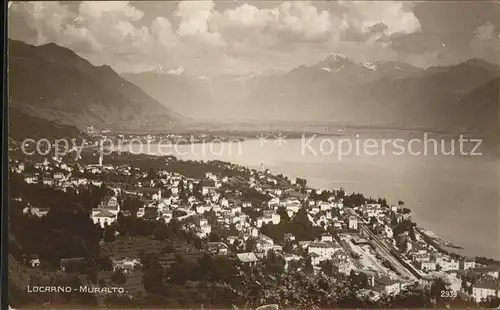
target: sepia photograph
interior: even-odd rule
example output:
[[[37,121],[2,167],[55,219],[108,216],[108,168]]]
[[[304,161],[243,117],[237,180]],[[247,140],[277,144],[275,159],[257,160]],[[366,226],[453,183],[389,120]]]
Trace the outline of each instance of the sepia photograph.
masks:
[[[6,11],[4,122],[9,126],[4,138],[5,230],[4,258],[8,309],[229,309],[233,310],[326,309],[431,309],[500,308],[500,2],[485,0],[456,1],[252,0],[151,1],[10,1],[4,4]]]

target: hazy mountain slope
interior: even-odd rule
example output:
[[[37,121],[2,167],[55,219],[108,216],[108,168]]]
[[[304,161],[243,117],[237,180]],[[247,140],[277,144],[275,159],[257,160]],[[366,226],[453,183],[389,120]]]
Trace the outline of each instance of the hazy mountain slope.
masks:
[[[167,128],[182,120],[180,116],[153,99],[137,86],[124,79],[117,74],[108,66],[96,67],[70,50],[54,44],[49,44],[41,46],[32,46],[19,41],[9,40],[9,104],[23,112],[40,118],[78,127],[82,129],[89,125],[93,125],[98,128],[119,129],[152,128]]]
[[[482,139],[482,143],[480,151],[485,155],[493,155],[496,159],[500,154],[500,78],[496,77],[487,83],[477,88],[462,98],[456,110],[458,112],[455,118],[459,126],[464,126],[469,132],[473,132],[473,137],[477,139]]]
[[[463,124],[482,133],[494,133],[498,134],[498,130],[500,122],[499,118],[500,104],[500,78],[496,77],[487,83],[477,88],[462,98],[458,106],[457,111],[460,111],[459,115],[463,118],[460,120]]]
[[[498,68],[491,64],[478,60],[472,60],[455,66],[430,68],[416,75],[401,79],[383,78],[368,85],[364,90],[360,90],[360,101],[373,102],[378,106],[390,109],[387,113],[403,125],[426,127],[441,130],[459,130],[463,127],[470,127],[474,125],[457,127],[458,123],[453,121],[458,118],[467,119],[468,110],[463,108],[457,109],[458,104],[464,96],[498,76]],[[459,116],[460,112],[466,115]]]
[[[393,62],[358,63],[341,56],[330,56],[312,66],[300,66],[287,72],[274,72],[244,76],[220,76],[201,80],[185,74],[176,75],[149,73],[126,75],[130,79],[146,90],[167,106],[192,111],[192,115],[210,116],[219,118],[302,121],[327,121],[355,125],[411,127],[451,131],[458,131],[464,128],[472,128],[475,124],[463,124],[455,120],[472,121],[460,113],[469,114],[468,110],[463,108],[457,109],[457,105],[464,96],[498,76],[498,67],[476,58],[457,65],[445,67],[434,67],[424,70],[405,63]]]
[[[198,117],[202,116],[213,109],[212,92],[209,81],[204,81],[197,78],[183,74],[179,75],[169,74],[163,71],[156,71],[136,73],[127,73],[121,74],[124,78],[140,87],[152,97],[166,106],[171,107],[180,113],[192,117]]]

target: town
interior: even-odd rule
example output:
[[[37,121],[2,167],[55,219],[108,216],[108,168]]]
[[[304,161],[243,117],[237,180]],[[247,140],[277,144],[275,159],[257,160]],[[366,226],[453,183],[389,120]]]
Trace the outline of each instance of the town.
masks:
[[[369,198],[357,193],[348,194],[342,188],[325,191],[310,188],[305,179],[274,175],[263,166],[258,170],[222,162],[181,161],[172,156],[113,154],[104,156],[95,149],[85,150],[80,158],[21,155],[17,146],[12,146],[9,159],[9,203],[10,237],[9,276],[18,289],[12,296],[23,296],[23,302],[39,303],[114,306],[148,305],[176,307],[251,307],[273,303],[285,307],[359,307],[381,305],[389,307],[487,306],[499,301],[499,262],[480,258],[466,257],[445,251],[434,235],[412,222],[410,209],[401,201],[392,206],[382,198]],[[27,294],[23,289],[29,285],[84,285],[105,293]],[[117,294],[103,288],[110,286],[121,288]]]

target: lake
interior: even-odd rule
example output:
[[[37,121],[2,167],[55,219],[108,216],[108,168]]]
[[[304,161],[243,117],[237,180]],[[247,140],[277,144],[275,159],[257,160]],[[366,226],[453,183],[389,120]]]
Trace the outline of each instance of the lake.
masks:
[[[436,155],[432,144],[425,154],[418,154],[413,147],[411,154],[407,145],[403,154],[394,153],[394,145],[388,147],[384,154],[379,144],[370,150],[364,148],[365,139],[350,138],[352,151],[347,154],[348,147],[341,148],[340,137],[291,139],[280,141],[272,137],[266,141],[250,140],[238,143],[212,143],[170,146],[151,144],[148,149],[141,152],[152,154],[174,155],[180,159],[201,160],[221,160],[261,170],[261,165],[275,174],[282,173],[290,177],[299,177],[306,178],[310,186],[325,189],[343,188],[348,192],[361,192],[367,197],[385,197],[389,203],[395,204],[402,199],[407,207],[413,210],[412,218],[419,225],[464,248],[460,253],[466,255],[500,258],[499,248],[499,161],[497,157],[481,155],[473,156],[457,155],[459,146],[455,145],[455,156],[443,155],[438,144]],[[121,146],[121,150],[139,151],[136,146]],[[355,140],[361,143],[361,152],[355,152]],[[449,143],[444,149],[449,152],[451,148]],[[472,144],[465,148],[472,151]],[[340,152],[346,155],[339,157]]]

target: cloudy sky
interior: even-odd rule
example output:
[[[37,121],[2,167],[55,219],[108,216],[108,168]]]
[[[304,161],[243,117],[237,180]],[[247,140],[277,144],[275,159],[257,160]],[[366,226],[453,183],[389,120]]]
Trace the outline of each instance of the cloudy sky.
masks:
[[[343,55],[358,61],[396,60],[408,62],[421,67],[451,64],[477,56],[496,63],[500,63],[500,4],[496,1],[425,1],[421,2],[401,1],[250,1],[226,0],[222,1],[169,1],[31,2],[14,2],[10,5],[8,18],[10,38],[37,45],[53,42],[71,49],[97,65],[108,64],[120,72],[147,70],[161,65],[168,69],[208,75],[233,74],[277,69],[286,70],[302,64],[312,64],[331,54]]]

